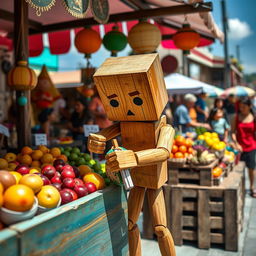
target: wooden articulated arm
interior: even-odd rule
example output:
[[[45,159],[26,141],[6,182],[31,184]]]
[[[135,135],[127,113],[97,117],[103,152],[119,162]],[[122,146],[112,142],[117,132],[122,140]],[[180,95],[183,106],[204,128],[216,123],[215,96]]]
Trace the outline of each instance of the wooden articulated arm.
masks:
[[[171,125],[165,125],[161,128],[157,146],[155,149],[149,149],[136,152],[135,153],[135,154],[137,161],[138,166],[143,166],[150,165],[156,163],[165,161],[169,158],[172,148],[175,132]]]

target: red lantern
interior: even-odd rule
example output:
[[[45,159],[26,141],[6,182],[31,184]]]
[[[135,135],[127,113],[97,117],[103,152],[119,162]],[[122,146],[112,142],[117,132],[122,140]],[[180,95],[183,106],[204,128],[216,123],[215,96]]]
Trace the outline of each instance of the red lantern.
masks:
[[[196,47],[199,43],[200,39],[200,35],[194,30],[190,27],[190,24],[183,24],[183,27],[176,32],[173,36],[172,38],[176,47],[180,49],[182,49],[184,54],[189,54],[190,50]]]
[[[84,29],[80,31],[76,34],[75,41],[75,45],[78,51],[85,54],[87,58],[89,58],[91,54],[95,52],[100,48],[102,40],[101,39],[99,34],[94,30],[90,28],[84,28]]]

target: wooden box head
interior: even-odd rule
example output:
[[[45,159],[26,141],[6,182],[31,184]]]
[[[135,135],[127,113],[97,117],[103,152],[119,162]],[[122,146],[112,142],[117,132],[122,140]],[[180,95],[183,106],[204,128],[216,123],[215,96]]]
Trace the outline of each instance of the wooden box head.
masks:
[[[125,57],[108,58],[99,68],[94,75],[94,80],[101,99],[108,117],[111,121],[154,121],[159,119],[164,108],[168,100],[168,97],[158,54],[144,54]]]

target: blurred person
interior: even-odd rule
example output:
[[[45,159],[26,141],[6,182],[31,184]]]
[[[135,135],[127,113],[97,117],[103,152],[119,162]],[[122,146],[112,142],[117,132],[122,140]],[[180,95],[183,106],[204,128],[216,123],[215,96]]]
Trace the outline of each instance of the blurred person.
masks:
[[[59,122],[65,115],[66,102],[64,98],[61,96],[53,103],[53,107],[56,118],[56,122]]]
[[[204,123],[200,123],[196,121],[193,121],[189,115],[189,109],[193,107],[194,107],[195,103],[197,99],[196,98],[193,94],[186,94],[184,97],[184,104],[182,104],[179,106],[177,108],[174,115],[174,126],[180,130],[184,134],[188,132],[193,132],[193,128],[196,127],[203,127],[207,129],[211,129],[210,128],[209,124]]]
[[[224,105],[224,109],[225,109],[227,114],[228,122],[231,123],[234,117],[236,112],[236,108],[235,103],[236,105],[236,99],[234,94],[230,94],[226,100],[225,98]]]
[[[256,130],[256,121],[255,116],[252,110],[252,104],[249,98],[245,98],[239,102],[238,110],[238,114],[233,118],[232,123],[232,139],[237,150],[242,151],[241,160],[244,161],[249,172],[250,188],[250,193],[252,197],[256,197],[256,191],[254,188],[254,184],[256,164],[256,140],[255,136]]]
[[[219,108],[213,108],[210,113],[208,120],[209,123],[213,131],[217,133],[219,136],[220,140],[221,140],[227,143],[228,141],[228,135],[230,128],[230,126],[227,121],[224,117],[223,114],[224,116],[223,110]]]
[[[195,108],[197,112],[197,121],[200,122],[206,122],[206,121],[208,117],[207,105],[206,104],[205,99],[207,95],[207,94],[203,92],[204,93],[199,94],[198,97],[198,98],[195,104]]]
[[[38,120],[40,123],[40,132],[45,133],[47,136],[47,138],[50,138],[50,131],[52,122],[56,121],[55,120],[55,116],[53,108],[45,108],[38,116]]]
[[[224,107],[224,99],[220,98],[216,98],[214,102],[214,108],[217,108],[222,110],[223,112],[223,116],[227,121],[228,123],[228,118],[226,110]]]

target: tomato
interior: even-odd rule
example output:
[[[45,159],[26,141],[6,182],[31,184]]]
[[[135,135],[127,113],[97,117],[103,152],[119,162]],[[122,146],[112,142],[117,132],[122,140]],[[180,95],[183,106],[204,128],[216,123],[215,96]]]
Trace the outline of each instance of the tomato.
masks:
[[[172,149],[172,153],[175,154],[178,150],[178,146],[174,145],[173,145]]]
[[[182,136],[178,136],[176,139],[176,145],[180,146],[185,145],[185,141],[186,141],[184,137]]]
[[[193,148],[191,147],[190,146],[187,150],[187,151],[189,154],[193,154]]]
[[[174,157],[173,153],[170,153],[170,158],[173,158]]]
[[[185,145],[187,148],[191,147],[193,143],[192,139],[188,138],[185,140]]]
[[[179,152],[186,153],[187,151],[187,147],[183,145],[179,147]]]
[[[190,155],[186,152],[185,151],[184,156],[185,158],[189,156]]]
[[[184,158],[184,157],[183,153],[179,152],[176,152],[174,156],[176,158]]]
[[[212,171],[212,173],[213,177],[217,178],[218,177],[222,174],[222,168],[219,167],[215,167]]]

